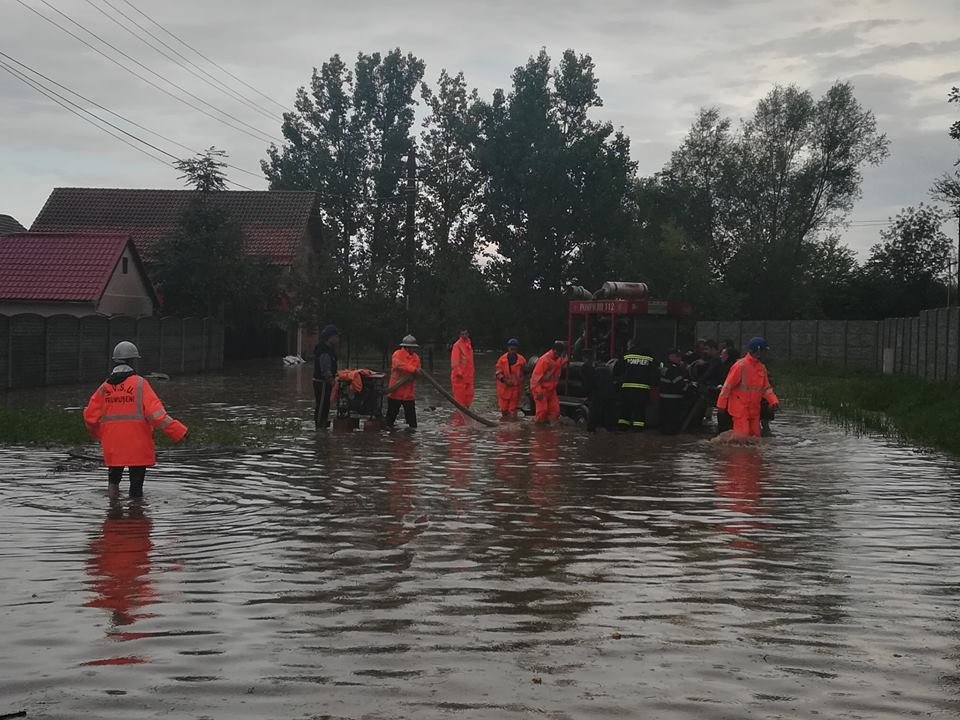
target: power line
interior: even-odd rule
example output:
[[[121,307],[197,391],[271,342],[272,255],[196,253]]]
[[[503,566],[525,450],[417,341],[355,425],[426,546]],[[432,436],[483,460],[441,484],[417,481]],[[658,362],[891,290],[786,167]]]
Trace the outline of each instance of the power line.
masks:
[[[110,14],[91,0],[85,0],[89,5],[113,22],[164,57],[214,89],[248,108],[253,110],[273,121],[278,121],[277,115],[233,90],[198,66],[134,20],[120,9],[107,0],[102,0],[102,2],[139,29],[168,49],[183,61],[179,60],[157,46]]]
[[[132,56],[113,45],[103,38],[58,9],[46,0],[39,1],[59,15],[66,19],[79,28],[139,67],[167,83],[169,85],[176,88],[188,96],[228,118],[265,137],[283,142],[280,138],[271,135],[208,102],[147,66]]]
[[[22,0],[15,0],[19,4],[62,31],[122,69],[172,98],[218,122],[261,142],[279,139],[250,126],[259,136],[211,113],[203,108],[173,93],[114,58],[51,18],[43,14]],[[82,29],[87,30],[52,6],[44,0],[40,0],[59,14],[62,15]],[[95,37],[100,38],[90,31],[86,31]],[[152,73],[158,74],[148,68],[145,68]],[[122,51],[117,52],[128,57]],[[101,39],[104,44],[111,46]],[[222,113],[229,117],[228,113]],[[158,75],[162,79],[167,80]]]
[[[273,103],[286,112],[289,108],[260,91],[213,60],[172,32],[148,15],[134,5],[128,0],[122,1],[136,12],[182,45],[196,54],[227,75],[243,85],[261,97]]]
[[[32,81],[26,76],[0,60],[0,67],[6,71],[14,77],[86,122],[103,131],[145,155],[154,159],[168,167],[174,167],[171,162],[146,150],[123,137],[114,133],[57,99],[54,95],[49,93],[40,86]]]
[[[0,50],[0,56],[47,82],[69,93],[83,101],[131,125],[192,154],[198,154],[201,152],[146,127],[106,107],[68,87],[7,54]],[[226,167],[257,178],[262,178],[261,174],[225,162]],[[84,112],[90,113],[84,108],[79,108]],[[33,80],[39,84],[44,84],[40,81]],[[47,87],[45,88],[51,92],[53,92]]]

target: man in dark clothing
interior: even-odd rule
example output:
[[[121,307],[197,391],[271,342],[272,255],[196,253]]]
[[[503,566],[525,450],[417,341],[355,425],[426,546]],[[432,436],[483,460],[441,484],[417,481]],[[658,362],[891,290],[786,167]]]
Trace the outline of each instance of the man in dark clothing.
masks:
[[[741,357],[736,348],[736,344],[729,340],[723,342],[720,354],[721,369],[724,382],[733,364]],[[733,421],[731,416],[725,411],[718,411],[717,416],[717,430],[718,434],[728,431],[733,430]]]
[[[314,372],[313,383],[315,395],[315,402],[314,421],[317,428],[327,428],[332,394],[338,370],[338,362],[336,349],[339,341],[339,334],[337,328],[332,324],[324,327],[320,335],[320,341],[314,350]]]
[[[619,362],[620,390],[620,412],[619,425],[621,430],[643,431],[646,426],[646,409],[651,387],[658,379],[658,367],[649,353],[637,349],[638,343],[632,339],[628,344],[628,349]]]
[[[675,434],[679,432],[685,418],[688,407],[688,395],[687,391],[689,386],[688,371],[681,358],[681,351],[672,348],[668,353],[668,363],[661,371],[659,382],[660,410],[660,424],[661,432],[665,434]]]

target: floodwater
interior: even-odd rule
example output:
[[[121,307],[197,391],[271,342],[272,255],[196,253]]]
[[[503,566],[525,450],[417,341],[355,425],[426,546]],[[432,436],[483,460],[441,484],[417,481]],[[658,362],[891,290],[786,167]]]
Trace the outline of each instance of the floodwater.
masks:
[[[281,455],[269,456],[171,452],[148,477],[145,503],[107,500],[103,470],[66,463],[62,451],[0,449],[0,714],[25,709],[29,718],[839,718],[960,717],[960,462],[874,437],[857,437],[808,414],[786,411],[763,449],[720,449],[699,438],[587,434],[574,427],[534,428],[525,422],[490,429],[456,424],[424,388],[417,432],[315,434],[308,423]],[[243,372],[157,384],[169,408],[181,418],[310,416],[308,371],[249,368]],[[90,392],[71,388],[33,392],[32,401],[72,405]],[[479,407],[492,414],[491,385],[479,386]]]

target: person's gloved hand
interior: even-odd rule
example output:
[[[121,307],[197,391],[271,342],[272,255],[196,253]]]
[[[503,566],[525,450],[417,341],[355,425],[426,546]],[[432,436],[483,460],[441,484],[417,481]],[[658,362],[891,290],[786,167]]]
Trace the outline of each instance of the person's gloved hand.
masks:
[[[780,409],[780,405],[779,403],[775,403],[769,406],[770,411],[775,413],[779,411]]]

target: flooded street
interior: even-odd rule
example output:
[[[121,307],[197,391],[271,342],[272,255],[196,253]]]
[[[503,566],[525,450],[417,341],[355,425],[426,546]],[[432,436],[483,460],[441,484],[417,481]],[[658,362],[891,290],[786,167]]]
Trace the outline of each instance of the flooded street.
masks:
[[[763,450],[718,448],[697,437],[590,435],[575,427],[535,428],[528,421],[494,428],[455,425],[430,388],[420,387],[421,426],[416,432],[316,434],[308,421],[282,454],[264,457],[169,450],[147,477],[145,503],[110,502],[103,469],[62,467],[64,452],[0,448],[0,714],[26,708],[29,718],[767,718],[960,717],[960,461],[873,437],[856,437],[809,414],[785,411]],[[178,417],[311,417],[309,370],[251,369],[156,385],[169,410]],[[55,406],[83,404],[91,389],[51,388],[29,396]],[[495,415],[488,363],[478,362],[478,409]]]

